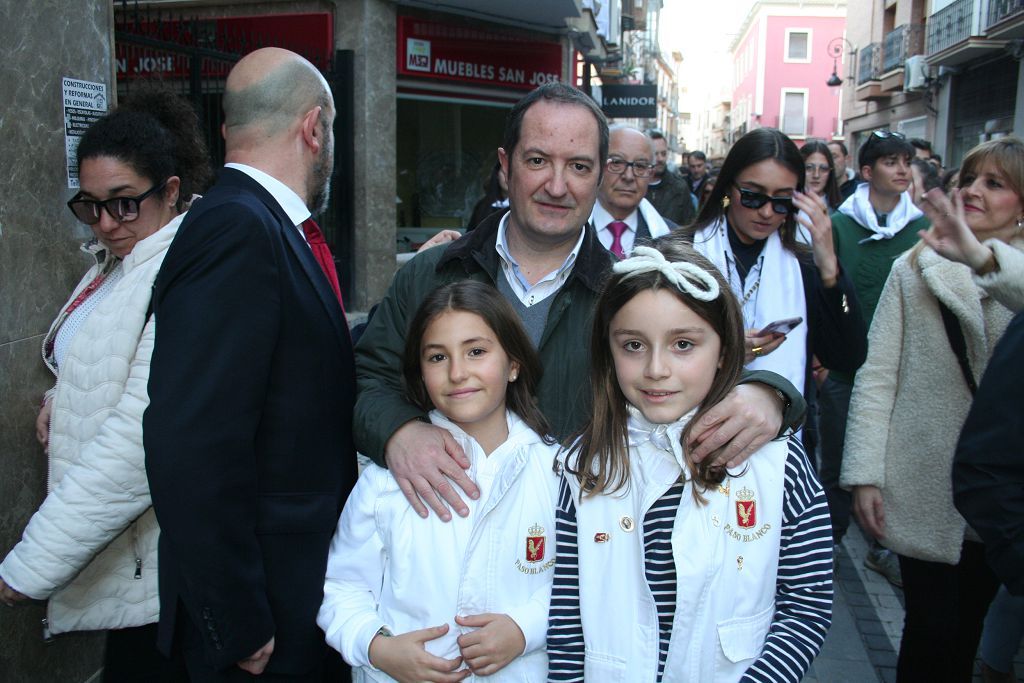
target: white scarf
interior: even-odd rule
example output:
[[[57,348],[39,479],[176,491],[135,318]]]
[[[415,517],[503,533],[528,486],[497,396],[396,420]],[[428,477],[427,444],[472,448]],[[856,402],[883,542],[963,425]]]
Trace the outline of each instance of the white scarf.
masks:
[[[648,200],[644,197],[639,204],[638,209],[646,222],[651,238],[656,238],[667,234],[671,231],[662,217]]]
[[[911,222],[923,215],[922,211],[914,205],[908,192],[903,192],[896,207],[887,215],[887,226],[879,226],[876,213],[869,200],[870,184],[862,183],[856,189],[852,195],[839,207],[838,211],[848,216],[860,225],[874,234],[860,241],[862,243],[873,240],[891,239]]]
[[[744,328],[758,330],[775,321],[799,316],[805,320],[788,334],[786,339],[773,353],[756,358],[745,367],[751,370],[769,370],[782,375],[802,392],[806,380],[808,313],[800,266],[796,256],[783,246],[777,231],[768,237],[757,261],[746,276],[745,285],[741,282],[727,232],[728,228],[723,217],[696,232],[694,238],[694,248],[711,260],[729,282],[731,289],[741,303],[749,292],[743,308]],[[753,292],[755,283],[760,283]]]

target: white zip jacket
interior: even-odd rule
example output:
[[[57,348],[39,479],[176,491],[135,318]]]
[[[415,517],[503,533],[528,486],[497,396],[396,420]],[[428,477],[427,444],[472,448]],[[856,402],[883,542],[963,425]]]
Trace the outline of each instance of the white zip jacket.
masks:
[[[155,330],[154,321],[146,319],[154,279],[184,214],[139,242],[122,261],[123,277],[83,322],[70,343],[54,389],[49,438],[48,495],[27,526],[21,540],[0,565],[0,574],[13,588],[34,599],[49,599],[47,617],[49,632],[126,628],[154,623],[158,620],[157,577],[157,539],[159,531],[151,506],[142,441],[142,415],[148,403],[147,383]],[[46,336],[46,342],[54,336],[65,309],[105,266],[102,260],[84,276]]]
[[[447,623],[450,627],[447,635],[426,643],[427,652],[450,660],[460,655],[457,637],[472,630],[455,624],[455,615],[508,614],[522,630],[526,641],[525,653],[486,681],[544,682],[548,663],[544,648],[554,557],[554,512],[558,481],[552,469],[557,447],[546,443],[515,414],[508,411],[509,438],[487,457],[474,439],[434,410],[430,421],[450,431],[472,462],[468,474],[480,487],[480,499],[467,501],[470,512],[466,518],[455,516],[446,524],[434,514],[423,520],[414,512],[389,471],[372,464],[362,474],[346,504],[330,547],[323,602],[317,619],[328,641],[356,669],[354,681],[393,681],[369,663],[369,644],[382,625],[399,634]]]
[[[684,489],[671,533],[676,576],[676,606],[662,682],[799,681],[820,649],[829,625],[832,595],[831,572],[831,533],[824,496],[795,437],[766,444],[719,486],[705,492],[706,506],[693,500],[691,484]],[[689,417],[669,425],[653,425],[633,416],[629,428],[630,485],[621,492],[581,499],[577,477],[565,472],[558,500],[558,566],[552,597],[549,654],[552,680],[652,683],[658,679],[659,633],[657,606],[645,574],[645,535],[643,524],[647,513],[685,471],[680,435]]]

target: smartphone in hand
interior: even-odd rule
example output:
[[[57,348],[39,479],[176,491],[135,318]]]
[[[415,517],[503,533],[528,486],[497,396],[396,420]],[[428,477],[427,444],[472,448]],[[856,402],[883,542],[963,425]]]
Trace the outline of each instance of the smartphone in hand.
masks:
[[[803,318],[798,316],[799,317],[778,320],[770,323],[756,333],[756,337],[760,337],[770,335],[783,335],[787,334],[804,321]]]

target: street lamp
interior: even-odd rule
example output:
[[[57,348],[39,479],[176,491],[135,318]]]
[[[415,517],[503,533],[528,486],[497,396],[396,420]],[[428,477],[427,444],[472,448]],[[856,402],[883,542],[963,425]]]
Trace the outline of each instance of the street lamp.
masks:
[[[844,53],[852,52],[852,46],[845,38],[839,37],[833,39],[828,43],[827,50],[828,54],[833,57],[833,70],[831,75],[826,82],[827,87],[840,87],[843,83],[843,79],[839,77],[837,70],[838,59],[842,57]]]

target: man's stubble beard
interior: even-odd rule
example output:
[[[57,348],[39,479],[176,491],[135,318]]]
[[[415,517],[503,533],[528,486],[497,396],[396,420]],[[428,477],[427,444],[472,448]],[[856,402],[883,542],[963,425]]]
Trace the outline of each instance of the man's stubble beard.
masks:
[[[333,155],[333,138],[329,145],[325,146],[321,155],[315,163],[310,174],[309,209],[314,216],[321,214],[328,206],[330,195],[330,188],[334,162]]]

